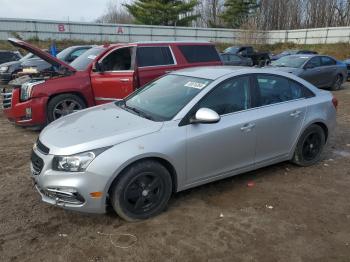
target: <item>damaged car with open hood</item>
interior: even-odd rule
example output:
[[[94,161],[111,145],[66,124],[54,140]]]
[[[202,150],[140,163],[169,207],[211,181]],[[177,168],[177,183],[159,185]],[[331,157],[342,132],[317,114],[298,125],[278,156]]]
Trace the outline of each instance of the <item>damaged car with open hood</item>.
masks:
[[[61,117],[85,108],[113,101],[125,97],[141,86],[167,73],[181,68],[214,65],[223,65],[213,43],[207,42],[189,42],[185,41],[165,42],[142,42],[109,44],[93,47],[85,52],[69,64],[64,62],[21,40],[15,39],[9,39],[10,43],[34,54],[52,65],[52,70],[43,74],[17,82],[12,91],[8,91],[3,94],[3,104],[5,116],[14,123],[22,126],[40,128]]]

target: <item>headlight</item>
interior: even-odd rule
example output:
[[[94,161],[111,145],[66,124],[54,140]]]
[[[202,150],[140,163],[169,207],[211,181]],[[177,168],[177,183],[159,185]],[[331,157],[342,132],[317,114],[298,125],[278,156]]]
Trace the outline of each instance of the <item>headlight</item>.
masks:
[[[44,80],[40,81],[32,82],[27,82],[23,84],[22,84],[21,88],[20,99],[22,101],[26,101],[30,99],[32,93],[33,87],[39,84],[41,84],[45,82]]]
[[[111,147],[105,147],[107,148],[103,148],[86,152],[80,153],[75,155],[67,156],[55,156],[53,159],[52,169],[57,171],[72,172],[83,172],[97,156],[106,150],[110,148]]]
[[[7,66],[1,66],[0,68],[0,72],[5,72],[10,68]]]

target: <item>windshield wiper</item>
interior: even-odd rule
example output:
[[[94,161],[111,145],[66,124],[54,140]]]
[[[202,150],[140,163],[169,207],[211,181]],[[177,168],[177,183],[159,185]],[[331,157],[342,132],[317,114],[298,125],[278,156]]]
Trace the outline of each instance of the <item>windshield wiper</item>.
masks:
[[[126,104],[125,102],[123,106],[126,110],[131,111],[135,113],[139,116],[150,120],[154,121],[154,118],[150,115],[140,110],[135,108],[136,107],[132,107],[127,105]]]
[[[126,100],[122,99],[118,101],[115,104],[120,107],[130,112],[135,113],[139,116],[150,120],[154,121],[154,118],[149,114],[138,109],[134,107],[129,106],[126,104]]]

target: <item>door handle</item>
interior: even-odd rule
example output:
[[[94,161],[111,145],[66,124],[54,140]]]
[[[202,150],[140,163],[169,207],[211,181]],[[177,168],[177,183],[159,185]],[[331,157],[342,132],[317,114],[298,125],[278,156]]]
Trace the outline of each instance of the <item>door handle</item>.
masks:
[[[131,80],[127,78],[122,78],[118,81],[123,82],[128,82]]]
[[[240,128],[241,130],[242,131],[247,132],[251,131],[251,129],[255,127],[255,124],[251,123],[247,124],[246,124]]]
[[[297,111],[299,110],[295,111],[291,113],[290,114],[291,117],[299,117],[299,116],[301,113],[301,111]]]

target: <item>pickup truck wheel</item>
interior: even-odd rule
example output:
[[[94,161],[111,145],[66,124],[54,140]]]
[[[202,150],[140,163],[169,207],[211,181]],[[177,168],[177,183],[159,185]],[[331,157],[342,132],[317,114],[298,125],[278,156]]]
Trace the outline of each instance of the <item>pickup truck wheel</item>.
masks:
[[[342,75],[338,74],[340,75],[337,75],[331,88],[332,91],[340,90],[341,88],[342,82],[343,84],[343,79]]]
[[[114,209],[120,217],[128,221],[135,221],[149,218],[158,214],[164,210],[171,195],[172,191],[172,180],[169,171],[162,165],[159,162],[151,160],[145,160],[134,164],[127,168],[121,175],[120,179],[112,186],[111,193],[111,202]]]
[[[323,130],[320,126],[316,125],[312,125],[306,129],[299,139],[292,161],[295,164],[301,166],[309,166],[317,163],[320,159],[323,148],[325,144],[325,134]]]
[[[49,123],[61,117],[86,108],[86,104],[85,103],[79,96],[72,94],[62,94],[56,96],[49,101],[47,109],[48,117],[48,121]]]

